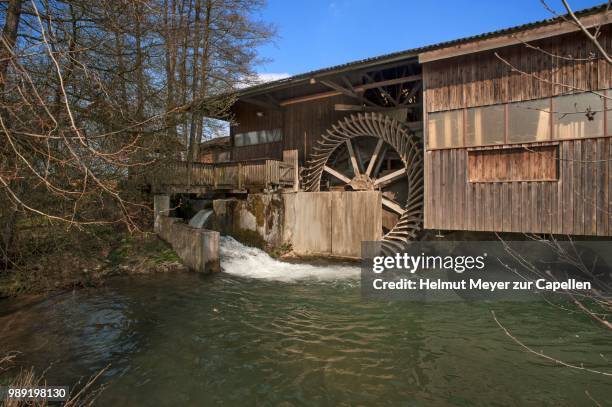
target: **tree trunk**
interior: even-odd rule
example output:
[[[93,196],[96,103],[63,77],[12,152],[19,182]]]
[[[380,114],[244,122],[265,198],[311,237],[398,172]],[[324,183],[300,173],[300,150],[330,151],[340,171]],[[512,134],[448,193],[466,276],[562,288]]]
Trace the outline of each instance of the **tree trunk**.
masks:
[[[0,46],[0,99],[4,98],[3,94],[6,83],[9,64],[17,38],[19,24],[22,7],[22,0],[9,0],[5,22],[2,32],[2,36],[4,41]],[[2,259],[6,269],[9,264],[9,255],[8,251],[12,244],[15,232],[15,228],[17,217],[17,208],[12,206],[8,211],[2,232]],[[9,188],[11,187],[9,180]]]
[[[192,83],[191,90],[192,101],[195,101],[199,93],[199,76],[198,72],[199,56],[200,38],[201,18],[200,20],[201,5],[200,0],[196,0],[195,11],[195,17],[193,41]],[[187,177],[187,182],[190,186],[191,176],[191,168],[195,158],[194,154],[198,128],[197,121],[198,114],[192,110],[189,135],[188,150],[188,157],[187,164],[188,168]]]
[[[9,0],[6,17],[5,24],[3,28],[2,35],[5,42],[4,46],[0,45],[0,91],[4,91],[5,82],[9,64],[9,60],[16,42],[22,6],[22,0]]]
[[[4,223],[2,234],[2,262],[4,266],[5,270],[9,268],[10,260],[9,251],[11,248],[15,233],[15,229],[17,218],[18,211],[15,207],[11,207]]]

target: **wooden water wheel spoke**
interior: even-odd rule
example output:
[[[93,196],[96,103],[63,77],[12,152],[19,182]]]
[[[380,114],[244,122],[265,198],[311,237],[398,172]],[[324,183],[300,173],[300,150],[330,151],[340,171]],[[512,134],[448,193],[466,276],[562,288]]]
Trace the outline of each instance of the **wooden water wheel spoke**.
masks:
[[[364,174],[365,172],[363,157],[360,148],[358,144],[354,144],[354,150],[358,165],[360,173],[360,174]]]
[[[322,186],[332,189],[344,188],[359,191],[370,191],[381,190],[382,194],[384,242],[404,242],[415,238],[422,227],[423,189],[423,162],[420,141],[408,127],[394,119],[379,113],[367,113],[348,116],[334,124],[321,138],[313,148],[314,153],[302,172],[302,185],[309,191],[320,191]],[[353,177],[343,175],[352,171]],[[384,165],[383,175],[379,177]],[[326,173],[326,180],[321,178]]]
[[[368,164],[368,166],[365,173],[367,176],[371,176],[372,171],[383,146],[384,142],[382,139],[379,139],[376,145],[372,156]]]
[[[404,214],[404,209],[397,203],[387,198],[383,197],[382,200],[382,204],[396,213],[400,215]]]
[[[350,158],[350,162],[353,169],[353,171],[356,176],[360,175],[359,165],[358,165],[356,157],[353,148],[352,144],[349,138],[348,140],[347,138],[346,143],[347,148]]]
[[[343,174],[332,168],[327,166],[324,166],[324,171],[344,182],[348,185],[351,181],[352,180],[345,176]]]
[[[375,180],[374,182],[374,186],[377,186],[387,184],[394,182],[398,180],[402,177],[406,175],[406,171],[404,167],[402,169],[395,171]]]

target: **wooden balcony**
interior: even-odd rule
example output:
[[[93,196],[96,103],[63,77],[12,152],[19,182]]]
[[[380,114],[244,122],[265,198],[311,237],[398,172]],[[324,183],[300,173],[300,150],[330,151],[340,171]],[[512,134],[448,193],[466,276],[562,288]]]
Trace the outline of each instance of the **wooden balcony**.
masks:
[[[204,192],[241,192],[284,189],[292,189],[297,188],[298,182],[297,160],[285,161],[270,159],[251,160],[217,163],[192,163],[190,170],[187,162],[175,162],[147,177],[147,183],[151,185],[153,192],[157,193]]]

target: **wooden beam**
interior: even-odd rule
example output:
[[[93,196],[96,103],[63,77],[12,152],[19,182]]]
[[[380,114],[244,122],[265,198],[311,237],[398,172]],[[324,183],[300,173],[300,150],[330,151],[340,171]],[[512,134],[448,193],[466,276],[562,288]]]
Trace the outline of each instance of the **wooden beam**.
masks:
[[[353,97],[359,98],[360,96],[354,91],[350,89],[345,88],[333,82],[324,80],[320,80],[319,82],[327,87],[339,92],[342,94],[346,94]]]
[[[342,181],[348,184],[352,181],[350,179],[334,169],[330,167],[326,166],[324,166],[323,170],[328,173]]]
[[[367,168],[365,174],[369,177],[371,173],[375,163],[377,159],[384,142],[382,139],[379,139],[377,143],[372,156],[370,160]]]
[[[390,183],[396,180],[405,175],[406,175],[406,170],[407,169],[403,168],[402,169],[395,171],[375,180],[374,185],[374,186],[378,186],[378,185]]]
[[[355,93],[363,92],[366,90],[383,86],[388,86],[408,82],[420,81],[423,77],[420,75],[414,75],[377,82],[367,84],[354,87]],[[284,106],[316,100],[335,96],[343,94],[338,90],[331,91],[325,92],[284,100],[279,103],[280,106]]]
[[[447,58],[504,47],[556,36],[580,30],[573,22],[567,21],[562,21],[507,35],[495,37],[477,41],[473,41],[448,47],[420,53],[418,57],[420,63],[425,63]],[[584,26],[588,28],[608,24],[612,22],[612,12],[603,12],[579,18]]]
[[[364,106],[360,105],[338,104],[333,105],[336,111],[343,111],[366,112],[380,112],[393,111],[405,109],[417,108],[422,106],[422,103],[415,103],[415,104],[395,106],[387,106],[389,107],[381,106]]]
[[[260,107],[271,110],[279,110],[280,106],[272,103],[253,98],[241,98],[241,100],[247,103],[253,104]]]
[[[335,104],[334,106],[334,110],[337,111],[355,111],[359,112],[364,111],[364,106],[360,105],[339,104]]]
[[[285,100],[280,102],[280,106],[285,106],[300,103],[336,96],[341,94],[341,92],[335,91],[327,91],[329,92],[324,92],[311,95],[303,96]]]
[[[398,214],[401,215],[404,213],[404,210],[400,205],[393,201],[387,198],[383,197],[382,200],[382,204]]]
[[[418,75],[412,75],[404,77],[370,83],[354,87],[355,91],[359,92],[367,90],[384,86],[396,85],[401,83],[421,81],[422,77],[419,73]]]
[[[347,139],[345,143],[346,143],[348,151],[350,157],[350,161],[355,175],[358,176],[360,175],[360,171],[355,154],[353,148],[352,144],[350,139]]]

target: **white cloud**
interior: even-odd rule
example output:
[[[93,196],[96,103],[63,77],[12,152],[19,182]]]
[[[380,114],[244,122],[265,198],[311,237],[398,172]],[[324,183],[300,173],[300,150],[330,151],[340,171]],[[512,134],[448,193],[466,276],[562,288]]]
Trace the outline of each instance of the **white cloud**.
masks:
[[[292,76],[288,73],[255,73],[255,74],[245,78],[240,82],[235,84],[237,89],[241,89],[252,86],[268,82],[286,78]]]
[[[259,83],[263,83],[277,80],[287,78],[291,76],[289,73],[259,73],[258,72],[256,81]]]

